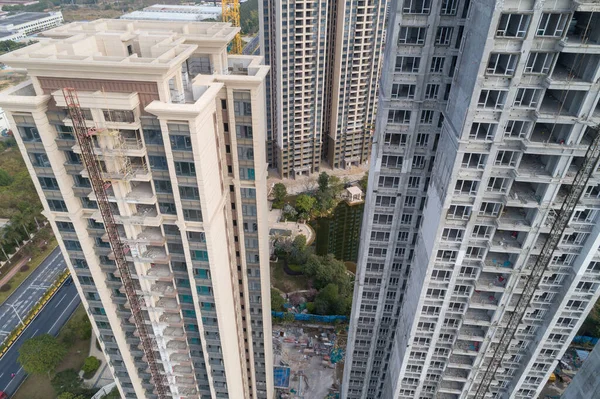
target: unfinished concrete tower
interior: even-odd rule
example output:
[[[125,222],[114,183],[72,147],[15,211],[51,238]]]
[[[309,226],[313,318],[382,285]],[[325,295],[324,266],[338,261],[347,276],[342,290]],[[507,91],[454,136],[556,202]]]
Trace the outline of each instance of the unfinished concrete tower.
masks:
[[[266,184],[264,82],[269,67],[261,65],[261,57],[227,55],[227,46],[239,29],[224,23],[188,23],[100,20],[87,23],[72,23],[44,33],[47,39],[3,56],[2,63],[29,71],[30,80],[0,94],[0,99],[54,231],[123,398],[269,398],[273,396]],[[86,158],[90,153],[81,142],[80,123],[68,114],[74,103],[62,94],[65,87],[78,98],[78,108],[92,141],[94,160],[101,171],[104,200],[98,197],[97,180]],[[102,204],[107,203],[124,250],[124,267],[120,264]],[[136,295],[140,304],[132,304],[131,295]]]
[[[597,220],[600,201],[600,175],[597,171],[597,128],[600,118],[599,92],[600,58],[599,3],[585,0],[530,1],[406,0],[392,4],[381,87],[373,160],[371,167],[343,386],[342,398],[458,399],[509,398],[535,398],[600,294],[600,225]],[[539,280],[530,278],[540,271]]]

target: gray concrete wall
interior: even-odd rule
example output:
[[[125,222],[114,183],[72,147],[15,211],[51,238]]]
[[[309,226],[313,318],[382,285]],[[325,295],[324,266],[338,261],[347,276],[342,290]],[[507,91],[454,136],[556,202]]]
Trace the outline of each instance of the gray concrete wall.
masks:
[[[584,363],[582,367],[561,397],[561,399],[594,399],[600,397],[600,345],[596,345],[596,346]]]

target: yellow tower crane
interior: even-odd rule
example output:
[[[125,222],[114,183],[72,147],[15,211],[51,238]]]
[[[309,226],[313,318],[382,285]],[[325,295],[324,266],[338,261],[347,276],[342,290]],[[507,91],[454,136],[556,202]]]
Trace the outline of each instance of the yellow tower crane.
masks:
[[[240,7],[239,0],[222,0],[222,22],[229,22],[235,27],[240,27]],[[242,54],[243,46],[240,32],[238,32],[231,43],[231,47],[228,51],[232,54]]]

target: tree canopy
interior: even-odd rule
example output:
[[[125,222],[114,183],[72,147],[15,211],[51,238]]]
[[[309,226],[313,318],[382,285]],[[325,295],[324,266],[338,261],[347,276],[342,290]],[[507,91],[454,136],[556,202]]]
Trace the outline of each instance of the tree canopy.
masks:
[[[26,340],[19,349],[19,356],[17,360],[26,372],[32,374],[49,374],[54,371],[56,367],[60,363],[67,352],[66,348],[54,337],[48,334],[44,334]]]
[[[296,208],[298,212],[301,219],[307,219],[310,217],[311,213],[314,209],[316,202],[315,198],[306,194],[300,194],[296,199]]]
[[[271,307],[272,311],[283,311],[284,309],[285,300],[281,295],[278,290],[271,288]]]
[[[55,391],[60,394],[65,393],[71,394],[73,398],[77,398],[77,396],[71,392],[75,392],[80,388],[83,381],[79,376],[79,374],[73,369],[68,369],[57,373],[51,380],[51,384]]]

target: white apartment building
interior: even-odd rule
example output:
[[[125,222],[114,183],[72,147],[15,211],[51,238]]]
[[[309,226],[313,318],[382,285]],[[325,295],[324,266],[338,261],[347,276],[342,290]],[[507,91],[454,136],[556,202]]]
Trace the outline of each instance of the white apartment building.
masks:
[[[31,79],[0,94],[0,103],[7,115],[68,266],[123,398],[273,398],[266,184],[264,82],[269,68],[261,64],[261,57],[227,55],[227,45],[239,30],[226,23],[183,23],[99,20],[91,22],[72,23],[44,33],[48,39],[1,56],[2,63],[27,70]],[[114,252],[89,177],[94,175],[83,161],[87,158],[74,131],[63,89],[74,88],[95,147],[104,186],[121,242],[127,245],[125,258],[131,279],[125,279]],[[127,295],[126,281],[132,282],[142,307],[138,313]],[[141,313],[150,341],[146,341],[135,319]],[[151,350],[144,347],[144,342],[152,342]],[[152,365],[159,369],[154,379]]]
[[[0,33],[5,32],[11,32],[14,36],[17,32],[21,35],[26,36],[56,27],[61,25],[63,21],[62,11],[44,13],[40,12],[23,12],[7,16],[0,18]],[[14,39],[2,39],[5,40],[16,40]]]
[[[491,2],[406,0],[393,5],[390,19],[366,209],[342,393],[342,398],[431,398],[444,399],[475,398],[488,365],[534,265],[594,137],[600,120],[600,31],[597,27],[599,3],[572,0]],[[485,398],[536,398],[600,293],[600,227],[598,220],[600,173],[593,173],[513,338]]]
[[[134,11],[130,13],[122,15],[119,19],[138,20],[159,20],[166,21],[189,22],[195,22],[208,19],[221,20],[222,9],[221,5],[211,5],[207,4],[197,5],[175,5],[155,4],[140,10]]]
[[[281,177],[288,178],[318,172],[323,158],[334,168],[344,168],[367,162],[370,154],[372,126],[377,98],[377,83],[379,75],[386,2],[351,0],[344,2],[313,0],[290,3],[266,0],[258,3],[261,22],[261,50],[271,67],[268,84],[268,147],[272,148],[268,163],[276,165]]]

